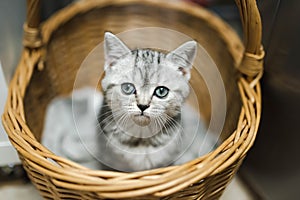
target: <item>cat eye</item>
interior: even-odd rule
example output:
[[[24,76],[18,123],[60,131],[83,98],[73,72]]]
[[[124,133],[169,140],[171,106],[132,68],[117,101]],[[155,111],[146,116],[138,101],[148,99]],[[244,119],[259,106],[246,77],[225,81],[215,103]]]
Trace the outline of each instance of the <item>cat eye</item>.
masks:
[[[122,84],[121,85],[121,89],[124,94],[129,95],[134,94],[136,91],[135,86],[131,83],[124,83]]]
[[[154,92],[154,95],[158,97],[159,98],[164,98],[168,95],[169,91],[169,90],[168,88],[163,86],[160,86],[156,88]]]

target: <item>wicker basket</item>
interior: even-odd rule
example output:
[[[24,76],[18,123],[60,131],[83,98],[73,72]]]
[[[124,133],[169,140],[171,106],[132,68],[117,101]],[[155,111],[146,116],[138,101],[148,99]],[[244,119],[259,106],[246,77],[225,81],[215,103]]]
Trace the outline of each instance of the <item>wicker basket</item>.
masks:
[[[244,32],[244,46],[230,27],[217,17],[200,7],[182,2],[161,1],[157,0],[115,0],[79,1],[63,9],[41,24],[39,22],[39,0],[28,0],[27,22],[24,26],[24,48],[19,65],[10,84],[8,98],[2,120],[11,142],[18,152],[21,160],[31,180],[45,199],[115,199],[119,198],[132,199],[218,199],[241,164],[246,154],[253,144],[258,129],[261,113],[261,94],[259,81],[262,75],[262,63],[264,55],[261,45],[261,23],[255,0],[235,0],[240,11]],[[49,102],[56,96],[70,93],[80,64],[89,52],[102,40],[104,31],[109,30],[116,33],[130,29],[151,26],[168,28],[182,32],[194,38],[204,46],[218,67],[224,81],[227,94],[228,110],[223,133],[224,141],[217,149],[206,155],[180,166],[174,166],[132,173],[125,173],[110,171],[96,171],[88,169],[64,158],[55,155],[39,143],[44,121],[45,110]],[[192,85],[196,86],[201,83],[192,75]],[[206,118],[210,118],[210,109],[204,112]]]

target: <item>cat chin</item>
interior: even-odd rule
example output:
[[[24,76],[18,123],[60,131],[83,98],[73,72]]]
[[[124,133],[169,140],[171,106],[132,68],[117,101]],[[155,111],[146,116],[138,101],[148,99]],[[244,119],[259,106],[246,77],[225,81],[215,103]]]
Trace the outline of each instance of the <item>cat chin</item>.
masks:
[[[133,121],[139,126],[143,127],[149,125],[151,121],[150,118],[150,117],[143,115],[134,115],[132,118]]]

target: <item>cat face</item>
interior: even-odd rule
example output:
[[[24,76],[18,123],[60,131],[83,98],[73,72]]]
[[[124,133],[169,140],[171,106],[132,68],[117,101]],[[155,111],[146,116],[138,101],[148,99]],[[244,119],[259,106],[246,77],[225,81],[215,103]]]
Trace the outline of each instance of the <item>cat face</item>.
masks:
[[[174,117],[180,114],[181,105],[189,93],[189,87],[188,83],[190,76],[191,63],[193,62],[196,52],[196,42],[193,41],[187,42],[168,54],[152,50],[145,49],[143,50],[138,49],[132,51],[114,35],[110,33],[106,33],[104,42],[105,54],[105,76],[102,81],[102,85],[105,95],[105,99],[113,114],[115,120],[119,126],[128,131],[131,128],[142,127],[150,129],[154,132],[166,126],[166,122],[171,120]],[[170,123],[176,123],[171,121]]]

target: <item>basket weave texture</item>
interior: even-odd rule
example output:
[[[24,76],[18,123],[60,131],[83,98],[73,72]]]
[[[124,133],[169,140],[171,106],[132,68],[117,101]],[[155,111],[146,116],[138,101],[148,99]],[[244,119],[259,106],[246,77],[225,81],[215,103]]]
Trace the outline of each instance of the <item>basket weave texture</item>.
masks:
[[[260,120],[261,112],[261,94],[259,81],[262,75],[264,54],[261,44],[261,21],[255,0],[235,0],[240,11],[244,34],[244,45],[228,25],[217,17],[202,8],[183,2],[177,2],[152,0],[116,0],[78,1],[58,12],[42,24],[39,20],[40,0],[28,0],[27,21],[24,26],[24,49],[18,67],[10,84],[8,98],[2,120],[3,124],[11,142],[17,151],[24,167],[33,183],[45,199],[196,199],[218,199],[240,166],[247,153],[254,143]],[[173,166],[145,171],[130,173],[90,170],[67,159],[57,156],[40,144],[41,135],[46,107],[54,97],[71,92],[78,68],[88,53],[101,41],[104,31],[109,30],[116,33],[135,28],[144,27],[155,26],[173,29],[186,33],[203,45],[212,57],[221,72],[225,85],[229,109],[223,133],[225,139],[218,148],[206,155],[179,166]],[[204,112],[205,117],[210,118],[210,110]],[[192,85],[197,86],[198,82],[192,79]]]

